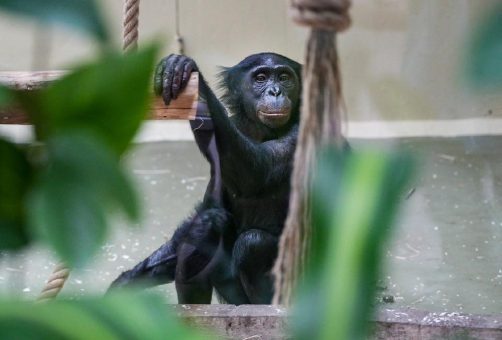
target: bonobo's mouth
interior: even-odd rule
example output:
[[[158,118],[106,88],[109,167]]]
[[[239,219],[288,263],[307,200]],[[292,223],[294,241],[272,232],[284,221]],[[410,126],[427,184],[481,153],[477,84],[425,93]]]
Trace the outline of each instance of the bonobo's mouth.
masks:
[[[289,112],[287,111],[275,111],[267,112],[259,110],[259,114],[268,117],[275,117],[288,116],[289,114]]]
[[[290,112],[289,110],[277,111],[266,111],[258,110],[258,117],[262,123],[272,128],[274,128],[282,126],[286,124],[289,120],[290,116]]]

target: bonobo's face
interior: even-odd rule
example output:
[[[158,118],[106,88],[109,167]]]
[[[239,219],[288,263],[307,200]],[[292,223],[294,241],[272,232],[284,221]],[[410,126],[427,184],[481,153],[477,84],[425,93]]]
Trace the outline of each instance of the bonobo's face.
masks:
[[[257,119],[265,125],[271,128],[279,128],[287,124],[292,117],[292,112],[298,105],[300,94],[300,79],[292,67],[277,58],[270,57],[263,60],[261,64],[252,67],[245,78],[243,92],[248,116],[255,116],[250,118]]]

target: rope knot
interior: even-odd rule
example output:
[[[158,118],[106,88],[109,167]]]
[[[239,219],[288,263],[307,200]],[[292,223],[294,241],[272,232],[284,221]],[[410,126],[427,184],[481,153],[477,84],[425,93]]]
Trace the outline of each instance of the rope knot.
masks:
[[[298,24],[310,26],[313,28],[318,29],[329,30],[339,32],[343,31],[350,26],[351,20],[348,11],[351,4],[351,0],[291,0],[290,12],[293,19]]]

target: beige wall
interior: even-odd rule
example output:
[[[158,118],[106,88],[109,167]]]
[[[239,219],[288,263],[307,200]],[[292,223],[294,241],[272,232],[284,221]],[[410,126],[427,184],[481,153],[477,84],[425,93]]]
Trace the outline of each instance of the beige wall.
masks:
[[[345,96],[350,120],[415,120],[502,116],[502,96],[498,94],[475,94],[465,86],[461,76],[462,59],[467,38],[475,26],[497,0],[355,0],[352,10],[353,26],[339,38]],[[212,81],[218,65],[233,65],[248,54],[264,51],[275,51],[301,62],[307,30],[292,23],[287,14],[288,0],[180,0],[180,18],[181,32],[186,44],[186,53],[194,58],[208,78]],[[27,21],[0,14],[0,70],[60,69],[92,56],[95,50],[91,42],[80,35],[57,28],[43,29]],[[140,40],[144,42],[156,38],[164,42],[174,40],[174,0],[142,0],[141,5]],[[113,34],[119,45],[123,0],[101,0]],[[162,54],[167,54],[174,48],[166,43]]]

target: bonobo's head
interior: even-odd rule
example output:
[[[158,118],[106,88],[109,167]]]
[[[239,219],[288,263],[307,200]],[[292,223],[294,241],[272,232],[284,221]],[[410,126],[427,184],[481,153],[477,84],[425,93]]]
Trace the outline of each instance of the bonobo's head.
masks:
[[[259,122],[272,129],[281,128],[289,122],[297,121],[299,114],[301,87],[301,65],[290,59],[274,53],[261,53],[249,56],[233,67],[223,69],[220,75],[221,79],[221,86],[225,91],[223,99],[233,114],[244,115],[254,121]]]

